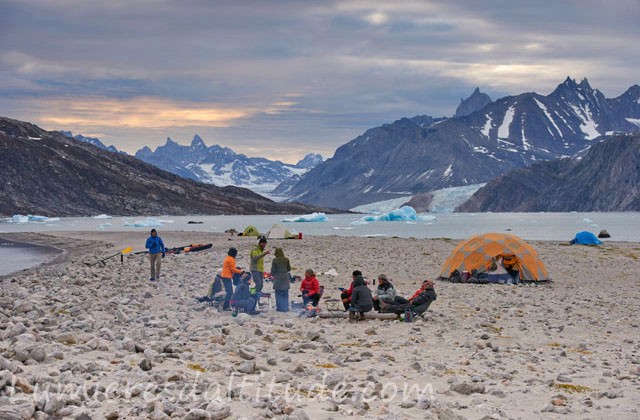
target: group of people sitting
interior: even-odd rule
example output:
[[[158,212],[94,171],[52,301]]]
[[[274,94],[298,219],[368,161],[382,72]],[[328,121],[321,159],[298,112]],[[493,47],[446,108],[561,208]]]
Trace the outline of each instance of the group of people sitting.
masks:
[[[419,289],[408,299],[397,295],[396,290],[385,274],[380,274],[377,279],[379,285],[373,294],[369,288],[364,278],[359,270],[355,270],[352,274],[352,283],[348,289],[341,288],[341,299],[345,309],[365,313],[375,309],[377,311],[383,313],[394,313],[399,315],[405,313],[408,309],[415,315],[420,315],[426,311],[437,296],[435,291],[433,282],[425,279]]]
[[[237,310],[252,315],[259,313],[258,309],[263,292],[264,256],[270,254],[270,250],[266,249],[267,239],[262,236],[250,253],[251,269],[250,273],[236,266],[237,249],[232,247],[228,251],[220,274],[216,275],[208,293],[207,300],[221,303],[223,310]],[[393,285],[383,273],[378,276],[378,286],[373,294],[369,288],[360,270],[355,270],[352,274],[352,281],[348,289],[341,288],[341,299],[346,311],[351,310],[363,313],[373,311],[402,314],[409,310],[418,316],[426,311],[436,298],[433,282],[425,280],[420,288],[408,299],[398,296]],[[275,294],[276,311],[289,312],[289,290],[296,279],[290,275],[291,264],[281,248],[275,248],[270,274]],[[307,269],[300,285],[300,293],[304,306],[317,307],[324,291],[312,269]],[[252,280],[256,286],[252,288]]]

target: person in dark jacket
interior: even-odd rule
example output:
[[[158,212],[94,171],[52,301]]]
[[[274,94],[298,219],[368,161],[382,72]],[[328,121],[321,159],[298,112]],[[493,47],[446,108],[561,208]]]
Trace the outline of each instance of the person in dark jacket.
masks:
[[[291,269],[290,261],[285,255],[282,248],[275,248],[275,257],[272,261],[271,270],[271,274],[273,278],[273,288],[275,291],[276,311],[283,312],[288,312],[289,308],[289,291],[291,282],[289,273]]]
[[[381,302],[390,304],[394,303],[396,295],[396,291],[392,283],[390,282],[385,274],[380,274],[378,277],[378,287],[373,297],[373,306],[376,311],[380,312],[380,306]]]
[[[363,278],[361,275],[357,275],[353,282],[353,290],[351,296],[351,305],[350,309],[356,310],[362,314],[371,311],[373,308],[373,302],[371,290],[367,287]]]
[[[427,311],[432,302],[436,300],[437,296],[435,291],[433,282],[429,280],[425,280],[421,286],[408,301],[407,303],[397,303],[389,305],[383,303],[380,309],[384,312],[392,312],[398,314],[403,314],[408,309],[418,316]],[[402,300],[396,299],[397,302]]]
[[[161,263],[161,257],[164,258],[165,254],[165,246],[163,240],[157,234],[156,229],[151,229],[150,234],[146,241],[145,246],[148,250],[150,262],[150,267],[151,271],[150,276],[150,281],[154,281],[159,279],[160,275]]]
[[[242,309],[246,313],[250,315],[255,315],[260,313],[256,309],[257,300],[255,295],[251,294],[250,290],[251,276],[244,276],[234,291],[230,301],[231,308]]]

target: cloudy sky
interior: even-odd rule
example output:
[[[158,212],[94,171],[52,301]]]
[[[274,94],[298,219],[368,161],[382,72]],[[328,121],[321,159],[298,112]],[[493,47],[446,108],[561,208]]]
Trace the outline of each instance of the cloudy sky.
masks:
[[[426,114],[436,117],[453,115],[461,98],[469,96],[476,86],[495,99],[528,91],[548,94],[568,76],[579,80],[585,77],[608,98],[619,96],[631,85],[640,83],[640,0],[559,0],[551,2],[494,0],[394,1],[360,0],[330,1],[298,0],[111,0],[103,2],[80,0],[0,0],[0,115],[36,123],[46,129],[65,130],[96,137],[132,154],[145,144],[153,148],[170,138],[187,145],[197,132],[208,145],[220,144],[250,156],[261,156],[293,163],[311,151],[331,157],[336,148],[370,128],[404,117]]]

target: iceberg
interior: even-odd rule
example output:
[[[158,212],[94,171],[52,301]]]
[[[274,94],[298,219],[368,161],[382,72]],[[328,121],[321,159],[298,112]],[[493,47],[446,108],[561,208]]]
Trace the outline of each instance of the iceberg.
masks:
[[[149,217],[147,217],[147,219],[140,221],[131,222],[129,221],[125,221],[124,226],[129,227],[158,227],[162,226],[162,221],[155,218]]]
[[[110,216],[106,214],[99,214],[101,215],[93,216],[93,219],[112,219],[112,216]]]
[[[10,218],[8,220],[9,223],[27,223],[29,220],[28,216],[22,215],[16,214],[18,215],[14,215]]]
[[[404,206],[397,209],[384,214],[378,215],[365,216],[361,220],[365,222],[390,221],[411,221],[420,220],[415,210],[410,206]]]
[[[328,221],[326,214],[321,212],[314,212],[314,213],[293,218],[286,218],[281,220],[281,222],[324,222]]]
[[[34,223],[38,223],[55,222],[60,221],[60,218],[50,218],[45,216],[35,215],[20,215],[18,214],[13,216],[7,220],[10,223],[27,223],[31,222]]]

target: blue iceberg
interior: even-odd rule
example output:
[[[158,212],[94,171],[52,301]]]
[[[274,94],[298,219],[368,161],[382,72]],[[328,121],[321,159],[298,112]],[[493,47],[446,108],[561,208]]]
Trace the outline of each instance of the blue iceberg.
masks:
[[[60,218],[50,218],[45,216],[35,215],[24,215],[17,214],[8,219],[8,223],[37,223],[56,222],[60,221]]]
[[[324,222],[328,221],[326,214],[321,212],[314,212],[314,213],[293,218],[287,218],[280,220],[283,222]]]
[[[410,206],[404,206],[397,209],[384,214],[378,215],[365,216],[361,220],[365,222],[390,221],[414,221],[419,220],[418,216],[415,210]]]

